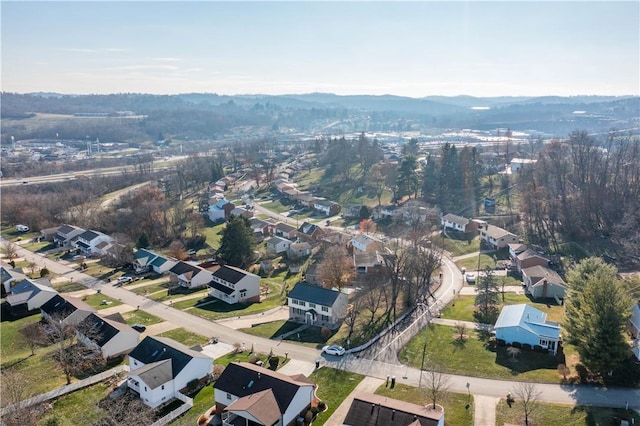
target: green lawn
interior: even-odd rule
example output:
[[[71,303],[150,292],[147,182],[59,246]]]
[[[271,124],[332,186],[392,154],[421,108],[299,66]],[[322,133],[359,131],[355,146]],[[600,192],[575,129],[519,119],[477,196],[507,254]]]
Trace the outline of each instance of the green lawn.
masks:
[[[460,269],[465,269],[468,271],[474,271],[478,270],[478,257],[471,257],[473,258],[468,258],[457,261],[456,264]],[[496,267],[496,260],[492,256],[485,254],[480,254],[480,260],[479,269],[484,270],[487,266],[492,269]]]
[[[199,334],[193,333],[188,331],[183,328],[178,328],[166,332],[159,335],[159,336],[169,338],[181,343],[189,347],[196,345],[202,345],[207,343],[210,338]]]
[[[267,338],[274,338],[282,334],[292,330],[300,326],[300,324],[291,322],[284,320],[279,320],[266,323],[259,324],[253,327],[240,329],[243,332],[252,335]]]
[[[85,296],[82,297],[82,300],[90,306],[98,310],[120,305],[123,303],[101,293],[96,293],[91,295]]]
[[[470,295],[456,296],[454,303],[450,303],[442,312],[442,318],[459,320],[464,321],[474,321],[473,314],[475,308],[474,304],[475,296]],[[538,309],[547,313],[547,319],[551,321],[562,322],[564,319],[564,308],[561,306],[535,302],[524,295],[512,293],[504,293],[505,301],[504,305],[510,305],[526,303]]]
[[[445,410],[445,421],[447,425],[464,426],[469,426],[474,424],[473,396],[466,394],[446,392],[437,403],[443,406]],[[397,383],[393,389],[383,385],[376,390],[376,394],[423,406],[429,402],[428,398],[425,393],[425,389],[418,388],[399,383]]]
[[[328,337],[322,336],[322,327],[310,327],[295,334],[289,336],[284,340],[319,349],[325,345],[333,343],[343,344],[339,330],[332,330]],[[253,335],[268,338],[274,338],[285,333],[293,330],[301,326],[301,324],[282,320],[257,325],[254,327],[241,329],[242,332]]]
[[[87,289],[84,286],[76,282],[75,283],[71,281],[68,281],[64,282],[56,283],[52,285],[54,289],[61,293],[77,291]]]
[[[178,299],[186,296],[197,295],[201,296],[199,298],[195,298],[190,300],[199,300],[203,298],[207,297],[208,291],[200,289],[198,290],[194,290],[187,293],[178,293],[169,295],[167,291],[161,291],[149,294],[149,298],[155,301],[160,302]],[[186,301],[190,301],[189,299]],[[176,306],[175,304],[172,306]]]
[[[466,240],[460,240],[449,238],[443,238],[441,232],[440,235],[432,237],[432,242],[437,246],[441,246],[455,257],[479,251],[480,249],[480,241],[479,237],[473,238],[470,242]],[[477,263],[477,257],[476,260]]]
[[[159,323],[163,321],[162,319],[146,312],[141,310],[134,310],[122,314],[123,317],[128,324],[142,324],[147,326]]]
[[[309,376],[310,380],[318,385],[316,392],[317,397],[327,404],[327,410],[319,414],[313,424],[315,426],[322,426],[338,407],[362,380],[364,376],[354,373],[334,369],[327,367],[321,367]]]
[[[620,420],[625,419],[629,420],[633,417],[635,420],[635,424],[640,424],[640,415],[630,410],[627,413],[625,410],[592,406],[576,406],[546,403],[537,403],[529,420],[532,424],[539,425],[568,425],[601,426],[620,425]],[[524,424],[524,416],[521,406],[517,401],[510,407],[506,404],[505,400],[501,400],[496,407],[496,425],[501,426],[508,424]]]
[[[214,226],[207,226],[202,228],[199,232],[206,237],[206,244],[213,249],[218,249],[220,245],[220,241],[222,236],[222,231],[226,226],[225,222]]]
[[[514,360],[507,354],[506,347],[493,348],[486,342],[479,339],[474,331],[467,331],[468,337],[463,343],[455,339],[453,327],[432,324],[415,336],[399,354],[400,361],[420,369],[421,357],[416,355],[422,353],[425,342],[427,359],[442,367],[447,373],[481,377],[540,382],[559,383],[560,379],[556,369],[558,364],[565,362],[557,357],[525,350]]]
[[[157,292],[163,291],[166,293],[167,289],[172,285],[168,281],[163,283],[157,283],[153,284],[151,283],[148,285],[137,287],[128,290],[140,295],[150,295]]]
[[[84,424],[93,424],[105,416],[106,412],[97,405],[100,400],[107,396],[110,388],[104,381],[69,394],[64,395],[57,399],[52,400],[53,409],[49,411],[38,421],[37,425],[44,426],[48,424],[47,422],[57,420],[56,426],[74,426]]]

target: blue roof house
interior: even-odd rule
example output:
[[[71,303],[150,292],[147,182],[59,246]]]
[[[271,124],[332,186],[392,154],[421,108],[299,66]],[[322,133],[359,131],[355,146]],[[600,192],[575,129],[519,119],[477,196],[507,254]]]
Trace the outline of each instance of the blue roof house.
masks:
[[[326,288],[301,282],[298,282],[288,294],[289,318],[290,321],[308,324],[323,327],[325,326],[334,329],[338,328],[347,314],[348,302],[348,295],[340,291]]]
[[[546,320],[546,313],[526,304],[506,305],[502,310],[494,327],[496,338],[504,341],[508,344],[516,342],[523,344],[528,344],[532,347],[539,346],[546,349],[551,353],[555,355],[557,352],[560,340],[560,328],[558,323],[552,322]]]

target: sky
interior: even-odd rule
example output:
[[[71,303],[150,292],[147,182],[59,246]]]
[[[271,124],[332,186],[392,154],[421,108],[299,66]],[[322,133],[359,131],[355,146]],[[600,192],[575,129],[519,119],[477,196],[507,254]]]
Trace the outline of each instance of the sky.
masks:
[[[389,94],[414,97],[437,95],[508,96],[640,95],[640,2],[550,1],[420,1],[330,2],[292,1],[228,2],[206,1],[70,1],[0,1],[1,26],[1,90],[9,92],[53,92],[69,94],[145,93],[292,94],[322,92],[341,94]]]

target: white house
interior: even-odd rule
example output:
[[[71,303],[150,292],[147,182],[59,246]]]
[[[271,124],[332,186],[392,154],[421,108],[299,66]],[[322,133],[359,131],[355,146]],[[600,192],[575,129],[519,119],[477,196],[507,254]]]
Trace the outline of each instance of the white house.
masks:
[[[209,295],[230,304],[256,302],[260,301],[260,277],[242,269],[227,265],[222,265],[212,272],[211,280],[207,284],[209,287]]]
[[[6,298],[10,313],[15,316],[23,315],[35,311],[40,310],[41,306],[58,294],[56,290],[52,288],[49,281],[45,279],[36,280],[24,279],[11,287],[11,293]]]
[[[314,398],[315,384],[302,374],[290,376],[249,363],[241,363],[231,362],[225,369],[214,385],[214,391],[217,417],[219,415],[223,426],[229,426],[241,424],[245,425],[283,426],[295,425],[298,418],[305,414]]]
[[[354,262],[354,266],[356,273],[361,274],[366,274],[372,272],[380,271],[380,269],[384,267],[384,260],[380,252],[376,251],[372,253],[362,253],[354,252],[353,257]]]
[[[125,323],[118,322],[101,316],[97,313],[92,313],[79,323],[76,332],[79,342],[88,347],[101,353],[104,359],[108,359],[129,353],[138,344],[139,336],[138,332]]]
[[[176,398],[181,399],[180,391],[187,387],[188,383],[194,380],[200,380],[209,376],[213,370],[213,359],[169,338],[146,336],[129,354],[129,370],[127,383],[128,387],[138,393],[142,401],[150,407],[155,408]]]
[[[539,346],[547,350],[551,353],[555,355],[558,349],[560,338],[560,327],[558,323],[546,320],[546,313],[526,304],[504,306],[494,327],[496,339],[500,339],[509,344],[516,342],[523,344],[528,344],[532,347]]]
[[[59,227],[53,239],[54,243],[59,247],[71,247],[76,237],[86,231],[81,228],[72,225],[64,224]]]
[[[462,233],[467,232],[467,227],[470,223],[470,220],[460,216],[453,214],[449,213],[441,217],[441,225],[445,231],[450,230],[460,232]]]
[[[87,230],[80,234],[76,237],[75,246],[83,255],[87,256],[96,255],[100,256],[106,254],[108,248],[107,246],[114,243],[114,239],[107,235],[97,231]],[[107,242],[107,245],[103,244]]]
[[[307,242],[295,242],[290,245],[288,253],[288,257],[293,260],[301,259],[310,255],[312,250],[311,245]]]
[[[268,252],[277,254],[282,253],[288,252],[289,249],[292,243],[293,242],[283,237],[273,236],[268,239],[266,243],[266,247]]]
[[[496,250],[506,247],[510,244],[517,243],[519,242],[519,237],[497,226],[487,224],[484,226],[479,228],[479,234],[482,242],[492,248]]]
[[[219,199],[216,204],[210,206],[208,211],[208,215],[210,220],[215,223],[215,222],[220,221],[226,219],[228,212],[232,210],[236,206],[224,208],[231,202],[225,199]]]
[[[82,320],[95,311],[94,309],[83,301],[70,296],[57,294],[40,307],[43,319],[48,320],[52,319],[59,320],[71,325],[79,324]]]
[[[377,251],[382,251],[384,248],[384,243],[380,240],[374,237],[367,234],[359,234],[350,241],[355,251],[363,253],[374,253]]]
[[[211,272],[203,268],[183,261],[179,261],[168,271],[171,277],[172,282],[177,282],[182,287],[192,289],[205,287],[211,280]]]
[[[510,163],[510,172],[513,173],[518,173],[522,168],[530,166],[536,163],[538,161],[534,159],[529,159],[513,158]]]
[[[337,290],[327,289],[319,286],[298,282],[287,295],[289,310],[289,320],[291,321],[320,326],[324,326],[334,329],[340,327],[342,320],[347,316],[348,298],[347,294]]]
[[[158,255],[157,257],[153,259],[150,263],[151,269],[155,272],[159,274],[163,274],[167,272],[179,262],[176,260],[170,259],[163,256]]]
[[[278,236],[292,240],[293,239],[294,239],[297,233],[297,229],[294,227],[285,223],[280,222],[275,225],[275,228],[274,232],[276,236]]]
[[[340,204],[324,199],[316,199],[313,203],[313,209],[325,215],[325,216],[329,216],[334,215],[340,212],[341,208]]]

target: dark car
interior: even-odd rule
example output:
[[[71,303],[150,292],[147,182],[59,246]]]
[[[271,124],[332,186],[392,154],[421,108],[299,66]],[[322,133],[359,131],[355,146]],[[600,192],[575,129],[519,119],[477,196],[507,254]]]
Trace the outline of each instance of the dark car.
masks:
[[[130,327],[139,332],[143,332],[146,330],[146,326],[141,324],[134,324]]]

